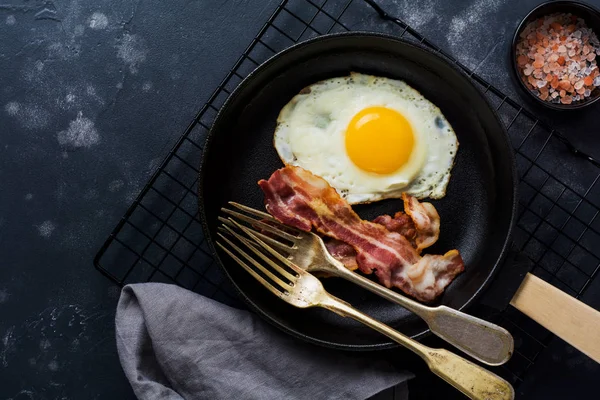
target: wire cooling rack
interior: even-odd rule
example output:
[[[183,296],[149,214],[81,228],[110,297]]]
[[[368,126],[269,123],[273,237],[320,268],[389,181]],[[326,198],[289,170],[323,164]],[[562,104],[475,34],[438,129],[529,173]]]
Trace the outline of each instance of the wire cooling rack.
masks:
[[[600,166],[597,162],[573,147],[564,137],[400,20],[388,15],[371,1],[288,0],[280,4],[172,149],[100,249],[95,259],[95,267],[119,285],[149,281],[174,283],[233,306],[244,307],[216,264],[207,246],[198,216],[196,190],[199,162],[205,137],[217,112],[233,89],[253,70],[271,56],[297,42],[328,33],[361,29],[389,33],[427,46],[464,69],[497,110],[508,131],[515,150],[519,175],[519,214],[514,236],[515,245],[529,261],[533,273],[577,298],[581,297],[598,272],[600,264]],[[521,381],[551,337],[550,333],[511,307],[501,312],[500,321],[515,337],[516,353],[500,374],[515,384]],[[368,19],[364,27],[365,15],[377,16],[382,18]]]

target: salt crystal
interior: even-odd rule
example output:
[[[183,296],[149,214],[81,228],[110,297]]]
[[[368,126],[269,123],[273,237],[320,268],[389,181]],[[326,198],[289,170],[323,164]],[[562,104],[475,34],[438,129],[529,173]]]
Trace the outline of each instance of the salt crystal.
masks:
[[[558,52],[563,53],[567,51],[567,49],[564,45],[560,45],[558,49]]]
[[[552,93],[551,96],[553,99],[557,98],[559,94],[558,95],[558,91],[557,93],[556,91]]]
[[[594,79],[593,84],[595,86],[600,86],[600,76],[598,76]]]
[[[591,93],[592,92],[588,89],[586,89],[584,93],[585,98],[586,97],[589,97]]]
[[[571,104],[572,102],[572,97],[570,96],[565,96],[561,99],[561,103],[566,104]]]
[[[589,46],[585,45],[583,47],[583,54],[585,55],[589,54],[590,50]]]
[[[574,57],[576,53],[577,52],[573,49],[569,50],[568,53],[569,57]]]
[[[580,100],[580,96],[578,95],[576,95],[573,99],[576,101]]]
[[[542,88],[542,87],[546,86],[547,82],[546,80],[538,80],[536,83],[536,84],[538,88]]]
[[[572,33],[573,37],[578,38],[578,39],[581,38],[582,34],[583,33],[579,30],[576,31]]]

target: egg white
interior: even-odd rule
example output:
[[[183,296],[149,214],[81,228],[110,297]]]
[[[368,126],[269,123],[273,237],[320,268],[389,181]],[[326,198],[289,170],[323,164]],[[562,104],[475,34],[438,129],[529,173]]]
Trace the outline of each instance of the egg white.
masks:
[[[282,161],[287,165],[300,166],[325,179],[351,204],[372,202],[388,198],[399,198],[403,191],[420,199],[427,197],[437,199],[445,195],[458,145],[456,134],[438,107],[431,103],[418,92],[402,81],[351,72],[350,76],[328,79],[309,86],[296,95],[280,112],[274,137],[274,145]],[[356,166],[347,155],[345,144],[345,134],[349,123],[358,112],[368,107],[385,107],[396,111],[405,117],[412,127],[415,143],[409,161],[395,172],[388,174],[378,174],[365,171]]]

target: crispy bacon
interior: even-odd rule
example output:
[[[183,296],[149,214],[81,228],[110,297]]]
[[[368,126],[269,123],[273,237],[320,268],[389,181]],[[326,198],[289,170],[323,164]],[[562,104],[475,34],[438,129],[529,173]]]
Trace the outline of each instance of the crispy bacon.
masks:
[[[413,247],[417,247],[415,240],[417,236],[417,231],[414,223],[410,217],[403,212],[397,212],[393,217],[386,215],[382,215],[374,219],[373,222],[382,225],[391,232],[396,232],[407,238]],[[330,254],[345,265],[349,270],[356,270],[358,266],[356,259],[357,254],[353,247],[342,241],[327,237],[323,237],[325,244]]]
[[[417,233],[415,225],[410,216],[403,212],[399,211],[392,217],[388,215],[383,215],[379,216],[373,220],[373,222],[382,225],[391,232],[396,232],[400,234],[409,240],[413,245],[417,235]]]
[[[440,218],[434,206],[430,203],[420,203],[416,198],[403,193],[402,198],[404,202],[404,209],[406,213],[410,218],[414,225],[416,230],[414,238],[414,242],[419,253],[424,249],[434,244],[439,239],[440,225]]]
[[[429,207],[416,207],[422,203],[410,204],[410,211],[417,233],[415,240],[417,248],[413,247],[408,239],[398,232],[388,230],[383,224],[362,220],[326,181],[301,168],[288,166],[274,172],[268,180],[260,180],[259,184],[265,195],[266,209],[279,221],[305,231],[310,231],[313,227],[321,234],[341,241],[351,246],[356,253],[355,259],[359,269],[366,274],[375,273],[381,283],[388,287],[394,286],[421,301],[433,301],[464,267],[462,259],[458,251],[452,250],[443,255],[426,255],[421,257],[417,249],[430,242],[419,239],[418,226],[425,230],[425,218],[435,219]],[[433,228],[427,227],[430,236]],[[439,216],[437,218],[439,231]]]
[[[358,264],[356,258],[357,254],[355,249],[350,245],[342,241],[336,239],[330,238],[324,239],[326,248],[331,255],[339,261],[343,263],[348,270],[354,270],[358,269]]]

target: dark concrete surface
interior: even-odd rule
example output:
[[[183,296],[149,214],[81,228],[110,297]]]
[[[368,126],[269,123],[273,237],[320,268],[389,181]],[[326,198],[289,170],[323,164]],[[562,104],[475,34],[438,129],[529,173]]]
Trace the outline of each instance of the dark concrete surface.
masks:
[[[0,8],[0,399],[126,399],[135,398],[120,368],[115,346],[113,320],[119,289],[91,267],[93,256],[162,158],[276,6],[279,1],[217,1],[201,0],[175,1],[5,0]],[[381,1],[383,8],[399,16],[503,90],[521,100],[508,70],[507,46],[517,23],[538,0]],[[544,361],[536,364],[519,391],[520,398],[580,398],[592,389],[598,366],[556,338]],[[600,157],[596,123],[600,103],[578,114],[543,113],[542,117],[558,125],[574,142]],[[357,28],[380,22],[374,12],[356,14]],[[598,307],[598,278],[588,292],[588,302]],[[425,392],[427,388],[421,383],[414,388]]]

